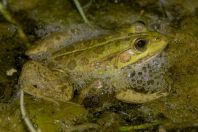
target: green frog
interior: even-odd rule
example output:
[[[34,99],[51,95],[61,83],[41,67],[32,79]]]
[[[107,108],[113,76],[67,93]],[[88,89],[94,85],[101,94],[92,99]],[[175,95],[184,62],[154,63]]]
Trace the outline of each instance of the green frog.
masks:
[[[53,36],[49,36],[38,44],[25,53],[33,59],[29,61],[23,66],[19,81],[20,87],[27,93],[31,95],[55,102],[60,101],[64,102],[69,101],[73,98],[75,89],[81,91],[80,97],[83,100],[90,91],[106,89],[105,91],[113,92],[115,98],[121,101],[129,103],[145,103],[167,95],[168,93],[164,91],[159,91],[151,93],[144,93],[136,91],[129,86],[119,85],[126,81],[127,75],[123,71],[129,66],[135,64],[141,64],[158,55],[167,45],[167,37],[157,32],[150,31],[141,23],[135,23],[114,33],[87,40],[79,41],[69,45],[63,46],[64,41],[69,38],[65,33],[57,33]]]

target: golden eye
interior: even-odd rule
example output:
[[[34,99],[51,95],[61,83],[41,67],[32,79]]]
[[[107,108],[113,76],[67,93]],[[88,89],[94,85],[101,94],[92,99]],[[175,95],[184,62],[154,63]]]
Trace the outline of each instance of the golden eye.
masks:
[[[148,41],[144,39],[140,38],[136,40],[134,44],[135,49],[139,51],[144,51],[146,46],[148,43]]]

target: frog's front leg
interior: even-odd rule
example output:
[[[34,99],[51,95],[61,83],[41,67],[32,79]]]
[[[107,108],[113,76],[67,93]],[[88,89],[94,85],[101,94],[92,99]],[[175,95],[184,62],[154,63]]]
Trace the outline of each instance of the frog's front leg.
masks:
[[[73,96],[73,89],[71,85],[64,79],[64,80],[59,77],[59,76],[43,65],[37,62],[33,61],[28,61],[23,67],[19,81],[20,89],[21,87],[24,91],[25,92],[34,96],[43,98],[44,99],[55,102],[57,101],[61,101],[65,102],[70,100]]]
[[[131,89],[126,89],[128,90],[122,90],[116,93],[116,98],[121,101],[128,103],[146,103],[152,101],[161,97],[167,96],[169,94],[165,92],[146,93],[143,93],[137,92]]]
[[[102,91],[99,89],[103,88],[103,83],[100,79],[96,79],[92,82],[86,87],[81,90],[80,95],[78,101],[80,104],[83,103],[84,99],[89,96],[93,94],[100,94],[98,93]]]

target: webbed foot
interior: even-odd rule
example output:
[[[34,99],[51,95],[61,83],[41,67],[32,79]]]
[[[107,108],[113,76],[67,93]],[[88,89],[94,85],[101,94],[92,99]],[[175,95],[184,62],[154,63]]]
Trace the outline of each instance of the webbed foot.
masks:
[[[122,90],[120,91],[116,94],[116,98],[121,101],[128,103],[146,103],[157,99],[161,97],[167,96],[168,94],[167,92],[163,92],[161,91],[153,93],[143,93],[137,92],[133,90],[129,90],[130,89],[126,90]]]

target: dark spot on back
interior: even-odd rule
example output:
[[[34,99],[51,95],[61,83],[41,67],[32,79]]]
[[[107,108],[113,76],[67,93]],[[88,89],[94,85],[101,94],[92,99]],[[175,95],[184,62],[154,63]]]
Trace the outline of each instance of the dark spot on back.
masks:
[[[56,36],[55,39],[57,41],[58,41],[62,38],[60,36]]]
[[[98,47],[94,49],[94,53],[98,54],[102,54],[103,53],[105,49],[104,46],[100,46],[102,47]]]
[[[75,47],[72,45],[67,48],[67,52],[70,52],[75,50]]]
[[[83,43],[84,47],[89,47],[93,45],[93,43],[88,41],[89,42],[85,42]]]
[[[85,65],[89,63],[89,59],[85,57],[82,57],[80,60],[80,64]]]
[[[67,65],[68,69],[72,70],[75,69],[76,65],[76,61],[74,60],[70,60]]]

